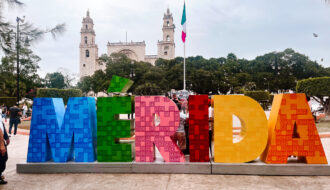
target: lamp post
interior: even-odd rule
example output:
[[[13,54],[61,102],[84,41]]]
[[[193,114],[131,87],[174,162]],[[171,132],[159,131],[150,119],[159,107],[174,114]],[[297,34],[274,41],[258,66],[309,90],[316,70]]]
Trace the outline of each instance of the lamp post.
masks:
[[[132,65],[129,76],[130,76],[130,77],[132,80],[134,76],[135,77],[134,63],[133,59],[131,62]]]
[[[19,66],[19,58],[20,42],[20,35],[19,26],[20,22],[24,24],[25,16],[23,16],[23,19],[19,17],[16,18],[17,26],[16,39],[16,43],[17,59],[17,105],[19,105],[20,97],[19,90],[20,92],[19,83],[19,75],[20,71]]]

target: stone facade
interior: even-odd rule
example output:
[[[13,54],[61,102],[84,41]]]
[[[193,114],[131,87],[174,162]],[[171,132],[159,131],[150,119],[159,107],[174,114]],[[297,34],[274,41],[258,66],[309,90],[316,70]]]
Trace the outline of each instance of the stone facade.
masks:
[[[113,53],[122,53],[126,55],[131,59],[137,61],[142,61],[149,62],[154,65],[156,60],[159,58],[168,59],[175,59],[175,51],[174,34],[175,26],[173,22],[173,18],[172,14],[168,8],[164,15],[163,20],[163,39],[160,41],[158,41],[158,51],[157,55],[147,55],[145,50],[146,46],[145,41],[141,42],[124,42],[112,43],[108,42],[107,47],[107,53],[109,56]],[[80,54],[80,77],[88,76],[93,75],[96,70],[105,70],[105,64],[98,60],[98,47],[95,41],[96,35],[94,29],[94,24],[89,12],[88,10],[85,18],[83,18],[81,31]]]
[[[140,61],[145,61],[145,51],[146,45],[144,41],[142,42],[135,42],[121,43],[123,42],[115,43],[108,43],[107,45],[108,55],[110,55],[113,53],[122,53],[126,55],[131,59],[133,60]]]
[[[93,21],[90,17],[89,11],[87,11],[87,17],[83,19],[81,31],[80,54],[80,76],[87,76],[92,75],[97,68],[98,51],[98,47],[95,43],[95,39],[96,35],[94,29],[94,25]]]
[[[163,20],[163,27],[162,32],[163,30],[163,39],[162,41],[158,41],[158,57],[160,58],[167,59],[171,59],[175,58],[175,49],[174,36],[175,26],[173,22],[173,17],[168,8],[167,11],[164,15]]]

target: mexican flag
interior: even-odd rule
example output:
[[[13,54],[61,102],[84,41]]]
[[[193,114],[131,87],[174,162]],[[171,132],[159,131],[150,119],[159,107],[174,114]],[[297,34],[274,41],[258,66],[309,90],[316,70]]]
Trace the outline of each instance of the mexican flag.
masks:
[[[184,4],[183,13],[181,23],[183,29],[182,30],[182,40],[184,44],[186,40],[186,33],[187,35],[186,30],[186,14],[185,1]]]

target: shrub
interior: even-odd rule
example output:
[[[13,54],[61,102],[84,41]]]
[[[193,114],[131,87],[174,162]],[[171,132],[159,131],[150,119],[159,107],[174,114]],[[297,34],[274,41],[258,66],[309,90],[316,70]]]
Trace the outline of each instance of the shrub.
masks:
[[[274,96],[273,94],[270,94],[269,98],[270,96],[269,101],[270,104],[273,102]]]
[[[10,107],[16,104],[17,100],[17,98],[15,97],[0,97],[0,105],[4,104],[5,105],[9,107]]]
[[[259,102],[262,101],[269,101],[270,97],[270,96],[269,92],[265,91],[245,91],[244,95],[247,96],[248,96]]]
[[[258,102],[259,102],[259,103],[263,108],[265,110],[267,109],[270,103],[270,96],[269,92],[265,91],[245,91],[244,95],[250,97]]]
[[[304,93],[308,96],[330,96],[330,77],[321,77],[317,78],[314,78],[298,81],[297,86],[296,88],[297,92]]]
[[[59,98],[63,98],[64,103],[67,104],[69,97],[82,97],[82,91],[79,89],[64,89],[46,88],[38,88],[36,97],[44,97]]]
[[[145,84],[137,86],[135,90],[134,91],[135,94],[138,95],[158,95],[162,94],[162,89],[161,91],[160,87],[155,84],[151,83],[145,83]]]
[[[330,102],[329,98],[330,94],[330,77],[320,77],[318,78],[314,78],[298,81],[297,86],[296,88],[297,92],[304,93],[308,96],[316,97],[315,100],[319,101],[320,104],[324,107],[325,113],[330,113]],[[325,100],[325,97],[328,97],[328,100]]]

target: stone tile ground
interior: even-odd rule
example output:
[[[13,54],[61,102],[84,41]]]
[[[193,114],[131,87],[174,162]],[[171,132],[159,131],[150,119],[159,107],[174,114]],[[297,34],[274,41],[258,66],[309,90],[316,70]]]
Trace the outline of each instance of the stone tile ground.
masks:
[[[26,174],[16,174],[16,164],[21,163],[26,161],[27,148],[28,144],[28,136],[24,135],[18,135],[11,138],[12,142],[8,149],[10,158],[7,164],[7,169],[5,173],[8,184],[4,186],[0,186],[0,189],[19,190],[32,190],[36,189],[45,190],[54,190],[79,189],[83,190],[104,189],[123,189],[127,190],[134,189],[148,190],[165,189],[176,189],[174,190],[195,189],[201,190],[210,189],[224,189],[228,190],[235,189],[297,189],[309,189],[326,190],[330,189],[330,176],[302,177],[298,177],[292,176],[288,177],[276,176],[246,176],[240,175],[236,176],[232,175],[200,175],[178,174],[40,174],[36,175]],[[330,163],[330,138],[322,140],[327,156]]]

